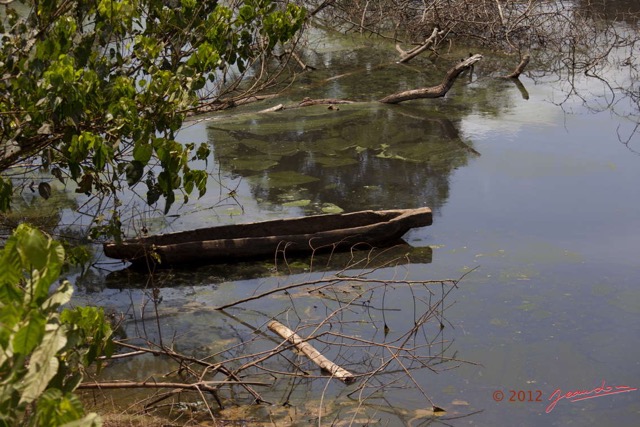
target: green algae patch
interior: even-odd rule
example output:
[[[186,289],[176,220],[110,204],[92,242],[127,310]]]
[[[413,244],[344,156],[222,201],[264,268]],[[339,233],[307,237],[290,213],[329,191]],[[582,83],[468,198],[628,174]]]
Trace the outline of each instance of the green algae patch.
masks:
[[[303,207],[308,206],[311,202],[312,201],[308,199],[305,199],[301,200],[297,200],[283,203],[282,206],[287,207]]]
[[[302,185],[313,182],[316,182],[320,179],[292,171],[280,171],[270,173],[266,178],[268,186],[278,188]]]
[[[345,210],[336,205],[331,203],[324,203],[323,205],[322,203],[321,211],[326,214],[341,213]]]

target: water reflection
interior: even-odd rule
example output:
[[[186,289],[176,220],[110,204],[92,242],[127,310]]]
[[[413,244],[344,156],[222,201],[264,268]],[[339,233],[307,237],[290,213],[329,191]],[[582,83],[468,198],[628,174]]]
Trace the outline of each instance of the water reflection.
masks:
[[[253,196],[264,204],[294,204],[301,207],[308,213],[320,212],[330,204],[346,211],[355,211],[365,206],[371,209],[410,208],[428,205],[436,210],[446,202],[449,195],[449,174],[480,154],[459,135],[457,123],[445,117],[427,117],[409,108],[360,106],[340,106],[339,110],[327,111],[326,107],[308,107],[300,110],[249,116],[245,119],[212,124],[209,128],[209,136],[215,156],[223,173],[241,177],[250,183]]]
[[[592,13],[594,18],[603,18],[607,20],[623,20],[629,23],[635,23],[638,19],[638,14],[640,14],[640,3],[636,0],[609,0],[600,2],[588,1],[577,1],[577,7],[589,13]]]
[[[188,269],[159,269],[155,271],[149,271],[138,268],[128,268],[111,272],[103,279],[105,287],[113,289],[152,288],[177,288],[199,284],[214,286],[226,282],[257,279],[267,277],[284,277],[288,275],[335,271],[348,272],[352,275],[354,270],[393,268],[410,263],[415,264],[427,264],[432,262],[432,247],[415,247],[404,243],[384,249],[374,248],[363,244],[354,246],[350,252],[319,253],[309,257],[286,257],[281,253],[268,260],[201,266]]]

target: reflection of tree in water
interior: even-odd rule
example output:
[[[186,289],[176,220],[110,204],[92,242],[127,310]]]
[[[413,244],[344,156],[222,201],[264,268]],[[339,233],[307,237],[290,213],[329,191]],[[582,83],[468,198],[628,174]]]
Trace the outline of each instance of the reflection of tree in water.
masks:
[[[576,7],[581,10],[586,14],[591,14],[596,17],[611,20],[621,20],[630,23],[630,24],[637,23],[640,13],[640,3],[636,0],[609,0],[605,1],[583,1],[577,2]]]
[[[446,202],[449,194],[449,176],[453,170],[466,164],[469,155],[478,154],[461,140],[455,124],[446,118],[428,118],[395,112],[384,108],[370,113],[345,114],[349,120],[334,119],[328,124],[318,120],[295,119],[288,124],[286,118],[277,116],[277,126],[271,116],[260,117],[249,125],[251,130],[247,132],[247,123],[235,123],[223,128],[210,128],[210,139],[222,172],[241,176],[250,183],[252,193],[256,200],[278,205],[285,203],[300,203],[310,213],[319,212],[324,204],[334,204],[347,211],[366,209],[405,208],[429,206],[436,210]]]
[[[561,83],[556,85],[563,93],[553,101],[568,111],[572,111],[576,103],[592,112],[608,112],[623,119],[617,137],[633,151],[637,152],[640,148],[637,144],[637,133],[640,126],[640,104],[638,82],[640,78],[640,65],[638,61],[637,48],[640,38],[638,23],[640,16],[640,5],[637,1],[615,0],[605,2],[576,2],[575,7],[567,9],[565,13],[570,19],[556,20],[549,23],[547,27],[553,29],[553,37],[549,36],[535,54],[538,65],[536,69],[529,74],[534,78],[556,78]]]
[[[69,193],[55,188],[50,194],[49,198],[45,199],[32,190],[27,187],[22,193],[13,198],[11,211],[0,214],[0,236],[7,236],[21,223],[29,223],[52,235],[57,235],[56,230],[68,224],[61,224],[62,216],[62,211],[66,209],[72,211],[77,209],[78,205],[77,201],[71,197]]]
[[[332,203],[348,211],[363,209],[408,208],[427,206],[437,209],[445,203],[449,194],[449,171],[431,166],[427,163],[414,163],[396,159],[381,158],[376,150],[367,150],[357,154],[357,164],[339,167],[324,167],[318,163],[307,153],[301,153],[283,160],[274,170],[290,170],[295,167],[301,167],[306,175],[315,177],[320,180],[305,185],[304,192],[301,196],[310,200],[312,206],[320,206],[324,203]],[[276,203],[281,200],[286,189],[273,188],[261,185],[254,188],[255,197],[264,199]]]

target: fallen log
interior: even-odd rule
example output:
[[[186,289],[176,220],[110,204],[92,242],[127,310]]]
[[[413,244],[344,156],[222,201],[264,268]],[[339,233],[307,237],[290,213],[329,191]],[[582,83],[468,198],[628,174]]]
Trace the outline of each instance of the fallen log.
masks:
[[[273,320],[268,323],[268,328],[290,342],[301,352],[307,356],[310,360],[318,365],[322,369],[330,373],[333,377],[337,378],[347,384],[352,384],[355,380],[354,375],[328,359],[312,346],[293,331],[279,322]]]
[[[431,87],[405,91],[390,95],[378,101],[387,104],[395,104],[410,100],[426,98],[434,98],[443,97],[449,90],[458,76],[464,71],[472,67],[477,62],[481,60],[483,56],[479,54],[476,54],[460,62],[449,70],[441,84]]]

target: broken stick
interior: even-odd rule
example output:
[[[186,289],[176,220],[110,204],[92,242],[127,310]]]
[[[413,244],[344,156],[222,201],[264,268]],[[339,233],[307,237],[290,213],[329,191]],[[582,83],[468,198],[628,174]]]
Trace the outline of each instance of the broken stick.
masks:
[[[330,373],[335,377],[347,384],[353,383],[355,381],[355,377],[351,373],[334,363],[324,356],[322,354],[293,331],[284,325],[274,320],[273,320],[268,323],[268,328],[293,344],[298,350],[306,355],[310,360],[318,365],[322,369]]]

